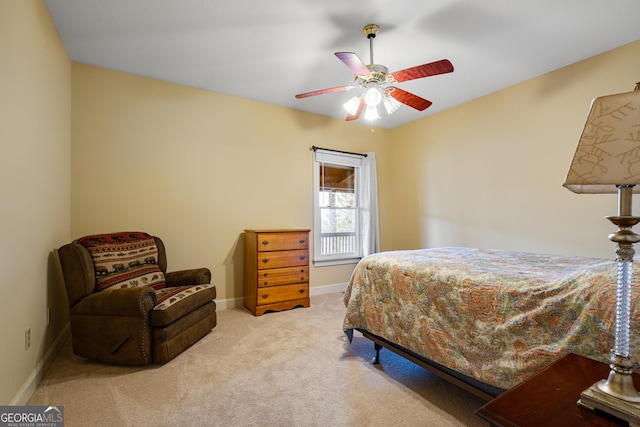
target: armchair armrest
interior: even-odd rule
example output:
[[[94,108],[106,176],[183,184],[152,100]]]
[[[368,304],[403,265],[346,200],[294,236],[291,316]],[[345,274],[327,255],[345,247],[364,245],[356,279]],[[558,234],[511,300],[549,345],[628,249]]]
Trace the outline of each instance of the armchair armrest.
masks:
[[[131,288],[119,289],[94,293],[81,300],[71,308],[71,315],[110,316],[121,316],[144,317],[157,303],[156,295],[153,289],[149,287],[137,287]]]
[[[195,269],[183,270],[165,273],[165,282],[168,287],[204,284],[209,284],[211,280],[211,271],[207,268],[199,268]]]

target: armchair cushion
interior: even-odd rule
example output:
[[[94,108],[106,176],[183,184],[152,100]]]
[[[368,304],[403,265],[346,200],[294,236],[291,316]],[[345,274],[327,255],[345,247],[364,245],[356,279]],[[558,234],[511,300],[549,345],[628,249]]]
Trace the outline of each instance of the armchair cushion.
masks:
[[[149,286],[155,289],[162,289],[165,285],[165,277],[158,264],[158,248],[153,237],[146,233],[138,232],[122,232],[117,233],[86,236],[76,241],[89,251],[94,263],[96,278],[96,291],[110,289],[131,288],[141,286]]]
[[[214,285],[206,283],[194,285],[169,287],[156,291],[157,305],[151,310],[150,319],[152,326],[165,326],[202,306],[206,305],[216,298],[216,289]]]
[[[211,271],[207,268],[197,268],[193,269],[168,272],[165,273],[166,287],[175,286],[180,286],[200,284],[207,284],[211,282]]]

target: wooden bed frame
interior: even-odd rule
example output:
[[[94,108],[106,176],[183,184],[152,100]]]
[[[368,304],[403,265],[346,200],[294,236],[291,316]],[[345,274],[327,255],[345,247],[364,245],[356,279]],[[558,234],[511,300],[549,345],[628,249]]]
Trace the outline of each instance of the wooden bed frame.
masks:
[[[454,371],[444,366],[423,357],[415,353],[400,346],[362,329],[357,329],[366,338],[373,342],[376,353],[372,361],[375,365],[380,363],[380,349],[385,348],[429,371],[449,382],[461,388],[486,401],[492,400],[492,399],[505,391],[505,390],[486,384],[467,376]]]

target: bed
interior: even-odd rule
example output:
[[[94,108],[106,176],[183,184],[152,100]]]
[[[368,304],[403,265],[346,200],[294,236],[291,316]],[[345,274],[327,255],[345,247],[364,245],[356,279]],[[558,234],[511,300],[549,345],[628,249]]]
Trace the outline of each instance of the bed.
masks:
[[[364,257],[355,268],[344,296],[346,311],[343,328],[350,340],[356,330],[374,342],[378,360],[380,347],[385,347],[455,383],[487,400],[514,386],[570,352],[607,363],[614,343],[615,303],[617,266],[613,260],[455,247],[384,252]],[[633,272],[630,350],[632,355],[640,355],[640,341],[635,333],[640,325],[640,315],[632,309],[638,305],[637,291],[640,286],[640,272]]]

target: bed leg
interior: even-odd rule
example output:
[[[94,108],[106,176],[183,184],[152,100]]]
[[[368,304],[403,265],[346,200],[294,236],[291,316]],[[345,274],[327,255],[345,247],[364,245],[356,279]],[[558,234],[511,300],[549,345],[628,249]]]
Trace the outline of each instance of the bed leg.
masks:
[[[376,352],[376,353],[372,361],[373,364],[379,364],[380,362],[380,351],[382,347],[380,344],[376,343],[374,343],[374,348]]]

